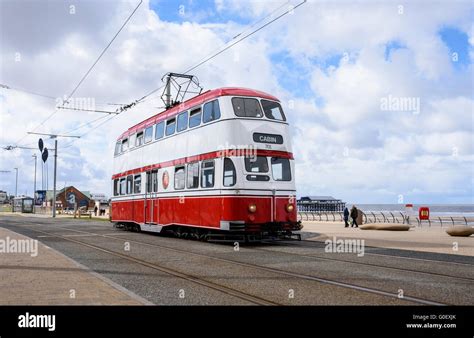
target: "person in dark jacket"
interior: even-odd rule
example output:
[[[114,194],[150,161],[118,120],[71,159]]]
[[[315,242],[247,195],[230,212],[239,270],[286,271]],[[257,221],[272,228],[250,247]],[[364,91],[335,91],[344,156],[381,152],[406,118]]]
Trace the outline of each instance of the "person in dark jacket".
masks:
[[[345,227],[348,227],[349,225],[349,221],[348,223],[349,217],[349,211],[347,207],[345,207],[343,213],[345,225]]]
[[[353,228],[355,224],[356,229],[358,226],[357,222],[358,212],[356,205],[352,206],[350,213],[350,218],[351,216],[353,223],[352,221],[352,226]]]

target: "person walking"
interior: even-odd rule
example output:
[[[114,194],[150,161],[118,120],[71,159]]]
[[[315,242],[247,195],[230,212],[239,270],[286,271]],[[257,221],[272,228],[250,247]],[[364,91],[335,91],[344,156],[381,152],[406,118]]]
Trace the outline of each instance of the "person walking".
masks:
[[[345,207],[343,213],[345,225],[345,227],[348,227],[349,225],[349,221],[348,223],[349,217],[349,211],[347,207]]]
[[[353,205],[350,212],[350,216],[352,219],[352,227],[354,227],[354,224],[356,228],[358,228],[357,220],[358,214],[357,206]]]

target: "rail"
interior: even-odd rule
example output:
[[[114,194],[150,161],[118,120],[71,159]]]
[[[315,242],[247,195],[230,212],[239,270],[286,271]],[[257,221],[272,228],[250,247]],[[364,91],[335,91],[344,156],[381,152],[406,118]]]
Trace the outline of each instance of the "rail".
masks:
[[[474,226],[474,217],[462,216],[464,215],[456,216],[432,216],[427,220],[420,220],[419,217],[407,217],[404,213],[399,211],[395,212],[373,212],[369,211],[362,214],[364,224],[375,223],[394,223],[415,225],[420,227],[427,226],[454,226],[459,225]],[[344,222],[343,212],[320,212],[298,211],[298,220],[303,221],[326,222]]]

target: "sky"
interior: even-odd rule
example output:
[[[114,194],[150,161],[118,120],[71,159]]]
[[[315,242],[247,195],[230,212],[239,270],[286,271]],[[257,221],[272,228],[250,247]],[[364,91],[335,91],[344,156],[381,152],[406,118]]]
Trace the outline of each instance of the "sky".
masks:
[[[299,1],[182,0],[178,1],[144,0],[133,17],[73,96],[75,104],[95,102],[96,109],[115,110],[117,105],[131,102],[161,85],[161,77],[168,72],[182,72],[230,42],[239,33],[248,33],[289,9],[288,14],[193,71],[205,90],[225,86],[247,87],[268,92],[279,98],[289,120],[296,167],[297,195],[330,195],[348,202],[363,203],[474,203],[474,5],[470,1],[309,1],[292,11]],[[55,109],[56,102],[69,94],[140,1],[24,1],[0,0],[0,83],[14,89],[0,89],[0,146],[17,145],[36,148],[38,136],[25,134],[30,131],[84,136],[80,139],[59,139],[57,189],[71,185],[83,190],[110,195],[114,143],[117,137],[130,126],[161,111],[160,90],[148,100],[106,122],[107,114]],[[0,150],[0,156],[0,173],[0,190],[15,192],[15,167],[19,170],[18,194],[31,194],[33,189],[35,149]],[[52,155],[47,162],[51,190],[53,166]],[[41,164],[38,159],[37,187],[42,188]],[[45,138],[46,147],[53,148],[53,140]],[[24,91],[46,94],[49,98],[29,94]],[[53,117],[40,125],[53,112]]]

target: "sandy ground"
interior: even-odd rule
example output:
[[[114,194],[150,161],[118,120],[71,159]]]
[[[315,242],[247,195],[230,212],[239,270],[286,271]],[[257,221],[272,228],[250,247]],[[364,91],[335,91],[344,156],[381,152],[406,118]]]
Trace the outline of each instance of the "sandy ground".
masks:
[[[428,252],[474,256],[474,235],[467,237],[452,237],[446,233],[447,227],[430,227],[426,226],[413,228],[408,231],[392,231],[370,230],[363,230],[356,228],[345,228],[343,223],[337,222],[303,222],[304,227],[303,231],[316,233],[314,237],[307,238],[311,240],[322,241],[335,236],[338,238],[365,239],[365,246],[370,246],[387,248]]]
[[[36,257],[33,251],[20,253],[16,252],[13,253],[3,247],[0,253],[0,305],[124,305],[136,305],[147,304],[148,302],[109,280],[91,271],[60,253],[38,242]],[[28,240],[30,238],[0,227],[0,240],[6,243],[12,240]]]

